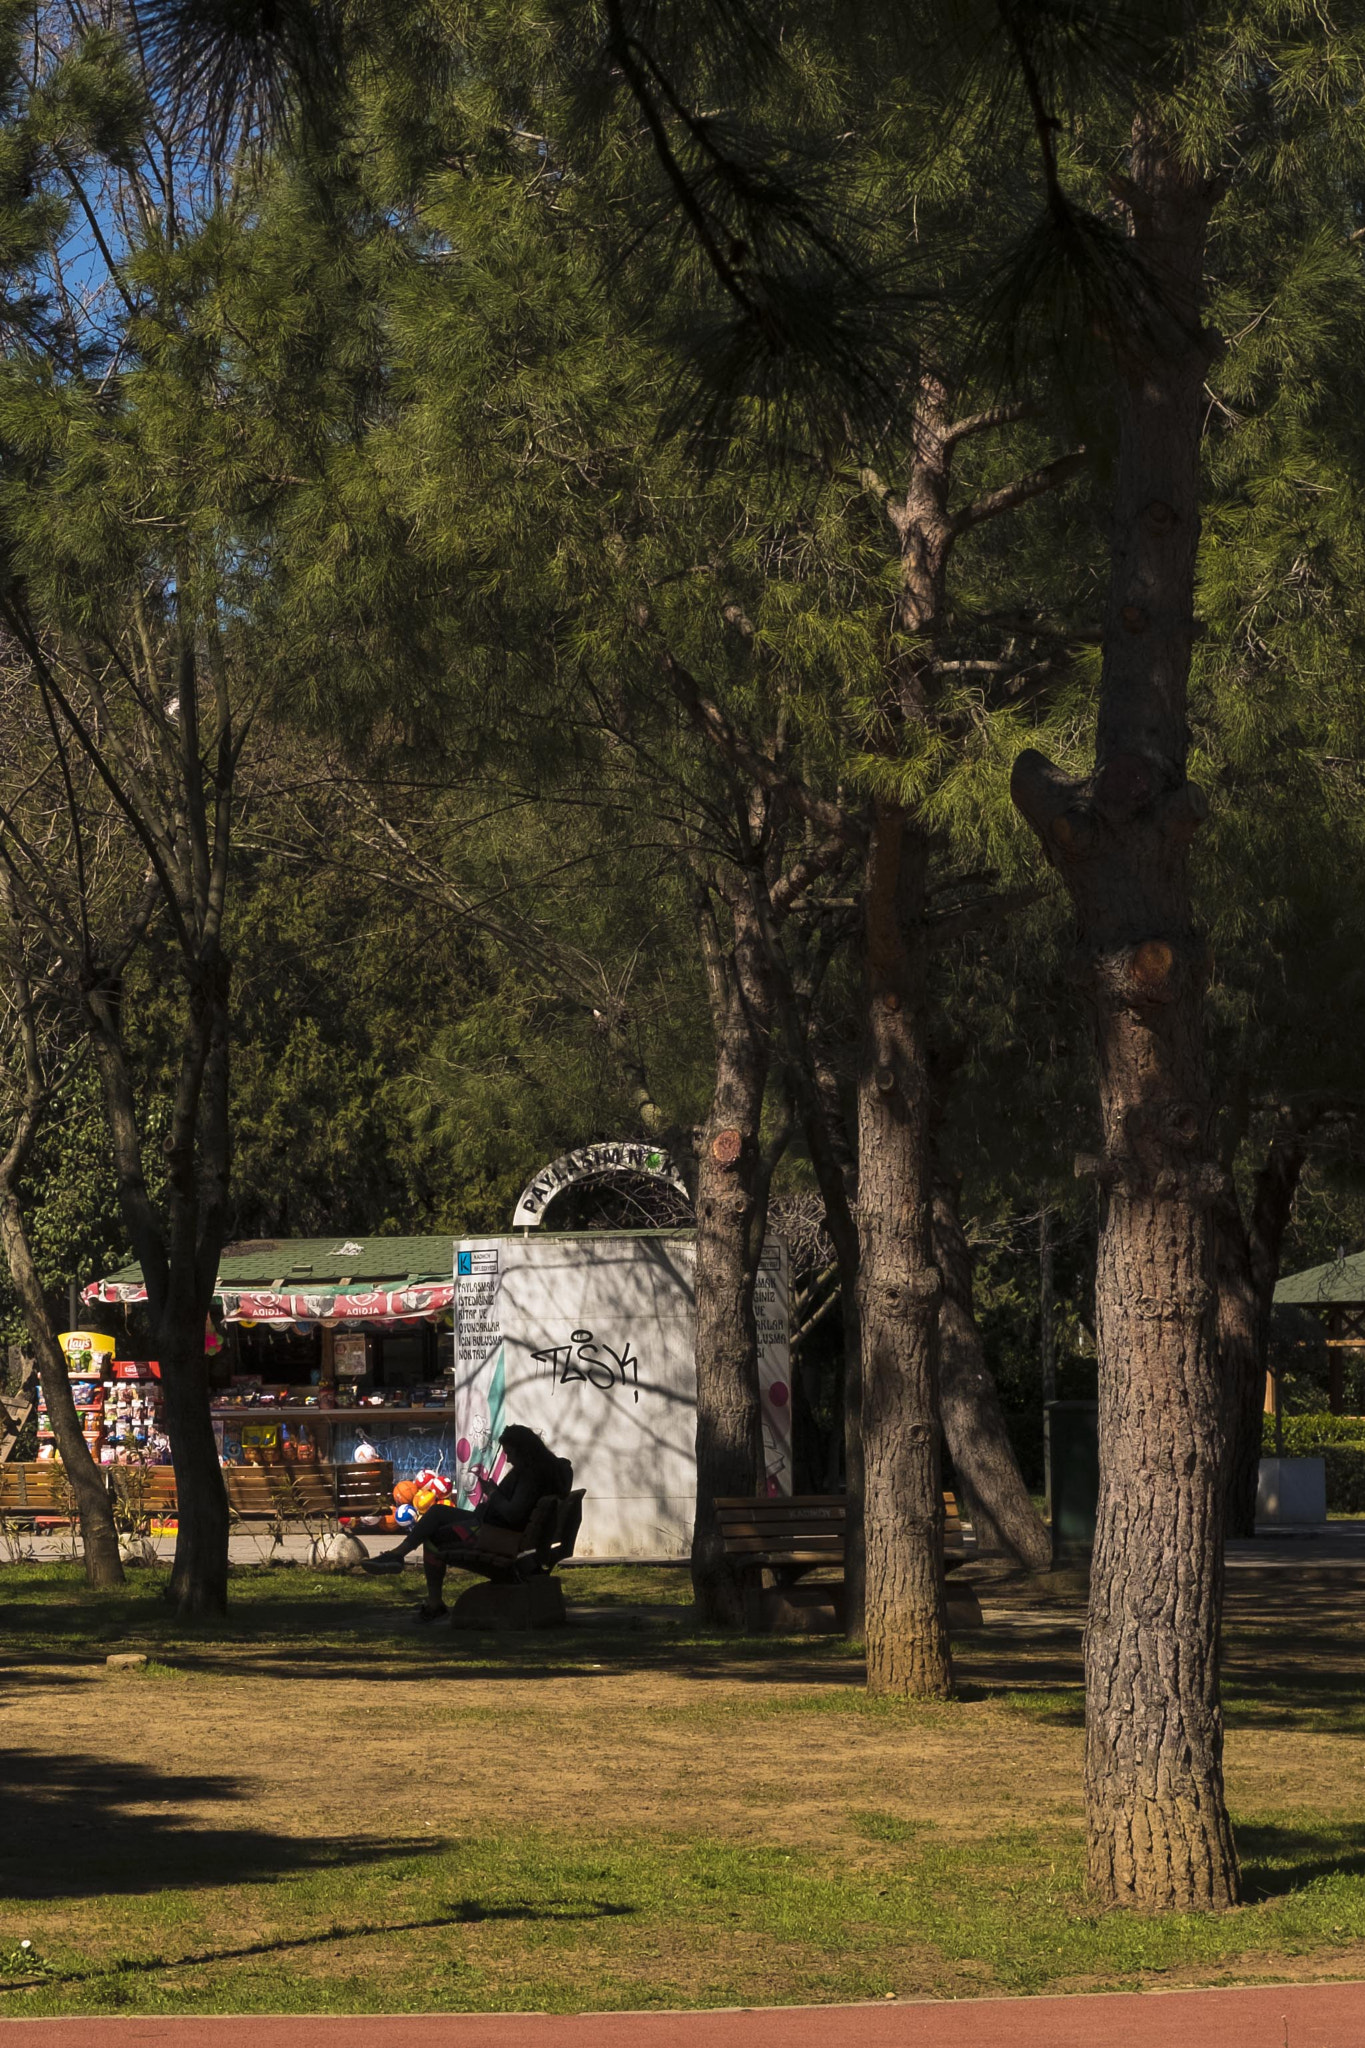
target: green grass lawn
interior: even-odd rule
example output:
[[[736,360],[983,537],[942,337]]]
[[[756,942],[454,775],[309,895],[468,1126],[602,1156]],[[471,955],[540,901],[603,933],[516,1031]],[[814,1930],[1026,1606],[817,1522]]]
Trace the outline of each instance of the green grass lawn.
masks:
[[[537,1636],[437,1638],[412,1629],[393,1583],[286,1570],[236,1573],[230,1623],[191,1631],[171,1621],[146,1577],[123,1594],[90,1595],[70,1566],[0,1570],[0,1693],[7,1729],[0,1856],[0,2013],[580,2009],[798,2002],[1365,1974],[1365,1780],[1360,1759],[1360,1632],[1348,1603],[1291,1623],[1303,1602],[1253,1607],[1230,1631],[1229,1776],[1250,1903],[1229,1916],[1136,1918],[1097,1911],[1082,1888],[1078,1639],[1074,1627],[969,1636],[958,1646],[962,1699],[924,1708],[867,1700],[842,1641],[731,1638],[695,1628],[681,1572],[598,1568],[567,1575],[575,1626]],[[103,1658],[125,1648],[150,1656],[143,1670],[106,1673]]]

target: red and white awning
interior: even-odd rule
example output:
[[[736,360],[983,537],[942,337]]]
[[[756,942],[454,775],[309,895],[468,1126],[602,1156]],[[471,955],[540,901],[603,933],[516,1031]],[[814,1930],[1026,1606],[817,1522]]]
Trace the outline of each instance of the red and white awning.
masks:
[[[434,1320],[452,1308],[455,1290],[452,1282],[430,1282],[395,1289],[380,1287],[362,1291],[256,1292],[232,1288],[218,1289],[213,1301],[227,1323],[262,1323],[280,1327],[301,1323],[319,1323],[326,1326],[349,1322],[413,1322]],[[147,1295],[144,1283],[98,1280],[82,1291],[82,1301],[124,1305],[145,1302]]]
[[[224,1319],[230,1323],[321,1323],[325,1326],[340,1322],[411,1321],[433,1320],[452,1307],[455,1287],[452,1283],[428,1283],[395,1290],[377,1289],[363,1291],[291,1293],[226,1290],[216,1298],[223,1303]]]

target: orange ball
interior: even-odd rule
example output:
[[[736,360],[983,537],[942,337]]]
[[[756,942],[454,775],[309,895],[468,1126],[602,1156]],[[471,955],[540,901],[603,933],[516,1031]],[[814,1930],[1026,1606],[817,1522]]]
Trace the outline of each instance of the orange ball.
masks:
[[[395,1504],[405,1504],[413,1501],[418,1489],[416,1481],[402,1480],[395,1484],[392,1491]]]
[[[381,1525],[384,1531],[391,1533],[396,1532],[399,1526],[395,1517],[391,1514],[384,1517]]]

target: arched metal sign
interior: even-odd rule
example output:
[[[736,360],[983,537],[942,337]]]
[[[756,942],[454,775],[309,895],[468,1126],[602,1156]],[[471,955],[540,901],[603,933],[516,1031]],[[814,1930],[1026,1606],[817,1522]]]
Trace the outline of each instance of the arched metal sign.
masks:
[[[646,1143],[623,1141],[594,1144],[577,1149],[551,1162],[531,1179],[518,1198],[511,1224],[515,1229],[538,1228],[551,1201],[564,1189],[577,1183],[619,1175],[659,1179],[690,1200],[686,1183],[669,1153]]]

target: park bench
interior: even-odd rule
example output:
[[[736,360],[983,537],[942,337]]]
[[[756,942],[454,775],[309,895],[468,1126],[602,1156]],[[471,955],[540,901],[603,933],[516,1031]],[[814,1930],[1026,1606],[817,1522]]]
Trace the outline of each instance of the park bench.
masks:
[[[36,1525],[48,1521],[67,1523],[73,1519],[73,1499],[64,1470],[58,1460],[37,1462],[7,1462],[0,1466],[0,1516]]]
[[[482,1527],[475,1542],[453,1540],[436,1553],[451,1567],[474,1573],[486,1582],[468,1589],[457,1598],[451,1613],[451,1627],[515,1630],[563,1625],[567,1619],[562,1587],[554,1572],[573,1553],[582,1521],[584,1490],[578,1489],[565,1496],[545,1495],[535,1505],[524,1532]]]
[[[392,1466],[384,1460],[362,1465],[225,1466],[224,1477],[230,1510],[237,1519],[305,1522],[321,1518],[330,1522],[341,1516],[381,1515],[392,1509]],[[171,1467],[113,1467],[112,1474],[116,1500],[135,1515],[163,1516],[177,1512],[176,1478]]]
[[[718,1497],[715,1501],[725,1557],[735,1562],[744,1581],[746,1626],[759,1633],[838,1632],[844,1628],[844,1582],[846,1503],[843,1496]],[[961,1521],[953,1494],[945,1492],[943,1568],[950,1575],[964,1560]],[[982,1625],[980,1607],[972,1587],[948,1581],[949,1624],[958,1628]]]

